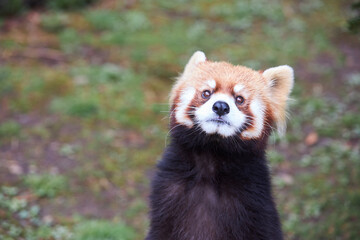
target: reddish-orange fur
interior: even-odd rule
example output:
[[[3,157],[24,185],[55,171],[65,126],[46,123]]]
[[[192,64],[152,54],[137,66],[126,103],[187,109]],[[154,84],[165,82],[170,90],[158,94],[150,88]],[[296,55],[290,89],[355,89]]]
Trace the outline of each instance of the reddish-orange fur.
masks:
[[[292,85],[291,86],[287,85],[281,89],[272,89],[270,81],[275,79],[267,78],[263,76],[263,72],[256,71],[243,66],[235,66],[226,62],[218,62],[207,61],[198,63],[198,64],[179,77],[170,94],[170,102],[172,109],[176,108],[179,102],[179,96],[186,88],[191,87],[195,88],[197,91],[191,105],[197,107],[204,103],[200,93],[207,88],[206,81],[213,79],[216,83],[216,88],[212,91],[219,93],[224,93],[236,97],[236,93],[234,93],[234,86],[241,83],[244,87],[244,89],[241,93],[245,95],[245,103],[237,108],[246,114],[252,116],[249,105],[254,98],[257,98],[261,100],[265,107],[265,120],[268,125],[282,124],[285,120],[285,116],[286,100]],[[280,83],[279,85],[274,87],[282,86]],[[172,125],[176,125],[175,121]]]

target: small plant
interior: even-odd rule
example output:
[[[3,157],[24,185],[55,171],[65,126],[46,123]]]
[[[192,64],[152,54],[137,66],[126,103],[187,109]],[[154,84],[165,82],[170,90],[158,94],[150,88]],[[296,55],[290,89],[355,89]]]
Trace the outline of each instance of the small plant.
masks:
[[[47,2],[47,7],[55,9],[64,9],[66,10],[80,8],[84,7],[96,1],[94,0],[52,0]]]
[[[42,197],[53,197],[55,196],[66,188],[67,184],[67,180],[64,176],[58,175],[45,174],[39,175],[41,174],[30,174],[25,177],[24,181],[25,183],[37,196]]]
[[[135,233],[133,229],[123,223],[119,223],[111,222],[103,220],[91,220],[89,221],[84,221],[80,222],[75,226],[74,231],[74,235],[72,240],[131,240],[135,238]]]
[[[77,50],[82,42],[82,40],[81,36],[78,32],[77,30],[71,28],[67,28],[65,29],[59,33],[59,37],[61,49],[66,53],[72,53]]]
[[[78,102],[69,107],[69,108],[67,111],[68,114],[73,116],[82,117],[89,117],[95,115],[98,111],[98,107],[94,104],[90,102]]]
[[[7,94],[12,93],[14,89],[14,87],[11,81],[10,80],[12,76],[11,75],[11,70],[8,68],[0,67],[0,96],[4,94],[4,95]]]
[[[17,122],[13,121],[10,120],[10,121],[5,122],[1,124],[0,125],[0,139],[8,139],[12,137],[18,136],[20,132],[21,127],[20,126]]]
[[[47,14],[42,16],[41,23],[41,25],[46,31],[51,32],[59,32],[59,31],[64,29],[68,23],[69,21],[68,16],[62,13],[50,13],[52,14]]]
[[[21,193],[18,188],[14,187],[2,186],[0,189],[0,239],[9,240],[25,239],[30,240],[40,239],[47,240],[66,240],[70,239],[71,233],[66,227],[59,225],[51,225],[43,221],[42,220],[40,214],[40,207],[29,203],[25,199],[20,196]]]
[[[115,31],[113,32],[121,31],[124,27],[124,23],[119,12],[108,10],[94,10],[96,11],[92,11],[86,12],[85,16],[86,18],[89,22],[96,30],[100,30],[102,31],[106,30]]]
[[[97,116],[100,110],[100,109],[96,100],[97,99],[87,99],[89,100],[84,99],[82,99],[86,97],[81,97],[77,98],[73,96],[69,96],[69,97],[58,98],[54,99],[51,103],[50,108],[52,111],[57,112],[71,116],[83,118],[89,118]]]
[[[283,162],[284,160],[284,159],[283,155],[276,151],[271,150],[267,152],[267,156],[270,162],[271,163],[275,165],[275,164],[279,164]]]
[[[23,11],[25,6],[24,5],[23,0],[0,0],[0,16],[9,16],[17,14]]]
[[[351,5],[351,7],[354,12],[354,16],[348,20],[348,26],[347,26],[349,31],[353,33],[359,33],[360,31],[360,1],[357,1]]]
[[[97,0],[0,0],[0,17],[2,16],[6,17],[16,15],[20,13],[29,8],[44,7],[54,9],[60,9],[65,10],[76,9],[84,7],[95,2]]]

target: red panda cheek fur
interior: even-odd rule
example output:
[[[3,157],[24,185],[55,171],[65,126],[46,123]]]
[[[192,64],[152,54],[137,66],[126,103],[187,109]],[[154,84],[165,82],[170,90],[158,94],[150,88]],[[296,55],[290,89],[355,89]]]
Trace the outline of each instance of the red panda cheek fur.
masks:
[[[178,108],[180,96],[184,90],[190,87],[194,88],[197,92],[204,87],[206,81],[210,79],[215,80],[216,84],[214,91],[232,95],[234,86],[238,84],[242,84],[251,97],[255,96],[260,99],[262,103],[266,106],[265,111],[266,111],[264,121],[267,120],[266,124],[272,123],[277,128],[279,133],[284,133],[286,126],[286,103],[293,84],[293,74],[292,69],[288,66],[282,66],[268,69],[263,72],[258,72],[242,66],[234,66],[225,62],[218,62],[204,61],[191,68],[191,70],[187,69],[187,73],[180,76],[171,91],[170,98],[170,103],[172,110]],[[201,102],[192,101],[194,106],[201,104]],[[175,126],[176,121],[170,124]],[[252,115],[248,110],[247,114]],[[244,99],[250,101],[253,99]]]

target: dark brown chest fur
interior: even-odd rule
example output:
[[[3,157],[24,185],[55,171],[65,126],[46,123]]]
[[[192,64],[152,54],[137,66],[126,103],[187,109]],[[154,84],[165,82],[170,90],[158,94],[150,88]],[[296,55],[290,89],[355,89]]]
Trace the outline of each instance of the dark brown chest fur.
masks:
[[[151,204],[151,223],[147,240],[163,240],[167,239],[178,240],[223,240],[264,239],[268,240],[275,239],[282,239],[282,234],[277,212],[271,194],[271,188],[268,169],[263,153],[255,154],[245,151],[223,151],[209,144],[199,150],[199,148],[189,149],[175,143],[169,146],[158,166],[158,171],[152,183]]]

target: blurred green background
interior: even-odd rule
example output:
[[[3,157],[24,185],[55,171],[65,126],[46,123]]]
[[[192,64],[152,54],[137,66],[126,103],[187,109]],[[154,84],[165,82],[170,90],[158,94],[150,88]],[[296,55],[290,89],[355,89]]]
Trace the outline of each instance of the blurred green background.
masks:
[[[280,138],[274,133],[270,140],[268,155],[273,177],[274,193],[280,214],[286,239],[359,239],[360,233],[360,117],[359,113],[360,67],[359,6],[350,1],[320,0],[245,0],[241,1],[139,0],[75,0],[34,1],[30,0],[0,0],[0,239],[109,240],[143,239],[149,224],[147,200],[150,180],[168,137],[168,112],[167,97],[174,79],[194,51],[202,49],[210,60],[224,60],[258,69],[290,64],[295,70],[296,82],[290,103],[289,121],[286,137]]]

